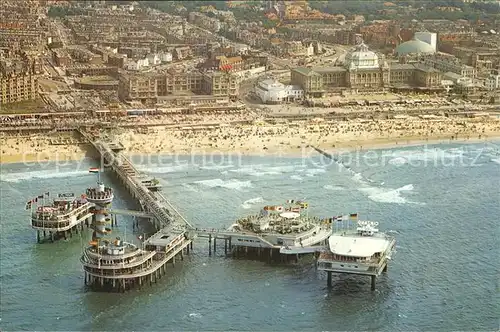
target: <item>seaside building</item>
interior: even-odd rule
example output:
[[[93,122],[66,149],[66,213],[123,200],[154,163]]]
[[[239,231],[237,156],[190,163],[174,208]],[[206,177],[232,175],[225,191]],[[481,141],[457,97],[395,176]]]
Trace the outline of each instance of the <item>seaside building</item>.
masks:
[[[87,189],[86,194],[87,200],[95,205],[91,226],[93,230],[92,239],[89,244],[84,250],[80,260],[84,269],[85,284],[97,290],[124,291],[128,289],[158,280],[166,270],[166,263],[172,259],[175,265],[175,255],[180,252],[191,243],[185,239],[184,232],[179,232],[173,236],[170,232],[168,237],[173,237],[166,240],[167,236],[162,236],[152,245],[143,244],[141,248],[132,243],[124,241],[119,237],[112,239],[105,238],[113,231],[107,225],[113,223],[109,210],[110,205],[114,197],[113,190],[99,181],[97,187]],[[148,241],[155,241],[154,236]]]
[[[383,91],[387,89],[406,90],[435,90],[440,89],[441,72],[431,67],[423,64],[388,64],[383,56],[378,55],[368,49],[367,45],[361,43],[346,54],[343,66],[321,67],[314,67],[310,68],[302,67],[296,68],[291,71],[291,83],[300,86],[304,91],[305,97],[322,97],[328,92],[348,90],[352,92],[365,91]],[[420,42],[429,47],[426,43]]]
[[[500,89],[500,70],[493,70],[490,74],[486,79],[485,82],[485,86],[487,90],[491,91]]]
[[[396,239],[385,233],[379,232],[378,226],[378,222],[366,221],[357,221],[356,227],[346,227],[339,229],[341,231],[334,231],[333,235],[329,237],[327,249],[321,252],[318,258],[317,263],[318,270],[327,272],[328,280],[328,286],[332,286],[332,273],[346,273],[371,276],[371,289],[375,291],[375,285],[376,277],[387,270],[388,263],[395,252]]]
[[[263,103],[279,103],[299,100],[303,98],[304,92],[299,86],[289,85],[285,85],[277,81],[270,79],[266,79],[257,83],[255,87],[255,91],[256,95],[260,98]]]
[[[452,55],[444,53],[438,53],[430,55],[424,57],[422,62],[426,65],[437,69],[442,72],[451,72],[459,75],[464,77],[468,77],[474,79],[477,77],[477,71],[474,67],[467,65],[463,64],[461,60]]]
[[[9,58],[0,60],[0,104],[6,104],[31,100],[35,100],[37,96],[37,87],[38,77],[35,70],[35,61],[27,58]]]
[[[31,227],[37,231],[37,242],[41,242],[47,238],[47,234],[51,241],[62,238],[66,238],[68,234],[71,238],[74,230],[78,235],[79,229],[83,230],[84,224],[88,226],[92,216],[91,210],[91,204],[83,197],[77,198],[71,193],[64,193],[60,194],[53,200],[52,204],[44,204],[49,195],[48,192],[31,200],[27,204],[27,209],[31,209]],[[41,237],[41,231],[43,234],[43,240]],[[32,206],[39,203],[42,205]]]
[[[227,72],[212,71],[203,73],[197,70],[178,70],[172,69],[166,72],[138,73],[120,72],[119,76],[118,91],[120,100],[132,101],[136,100],[145,103],[155,103],[162,97],[174,95],[199,94],[211,95],[215,97],[226,96],[230,98],[235,98],[238,94],[239,81],[237,75]]]

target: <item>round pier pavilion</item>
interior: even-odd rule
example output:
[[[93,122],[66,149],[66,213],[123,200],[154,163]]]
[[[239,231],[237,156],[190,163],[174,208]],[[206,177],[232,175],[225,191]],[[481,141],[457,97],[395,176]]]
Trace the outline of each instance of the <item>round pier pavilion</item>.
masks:
[[[165,270],[164,262],[159,262],[156,251],[144,250],[133,244],[124,241],[118,237],[113,239],[105,238],[112,232],[108,225],[113,222],[109,212],[110,206],[114,197],[112,189],[98,182],[97,187],[86,189],[87,201],[95,204],[91,227],[93,231],[89,246],[84,249],[81,259],[85,275],[85,284],[96,290],[111,291],[124,291],[148,282],[156,281]]]

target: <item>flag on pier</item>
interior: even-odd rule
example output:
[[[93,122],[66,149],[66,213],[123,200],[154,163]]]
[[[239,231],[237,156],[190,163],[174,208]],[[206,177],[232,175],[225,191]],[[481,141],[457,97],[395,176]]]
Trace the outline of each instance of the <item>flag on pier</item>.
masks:
[[[45,194],[48,198],[49,196],[49,192],[46,192]]]
[[[44,195],[40,195],[36,198],[41,199],[45,198],[44,197]]]
[[[349,215],[351,216],[349,216],[351,220],[357,220],[358,218],[358,214],[356,213],[352,214]]]
[[[25,210],[26,209],[27,210],[31,208],[32,202],[33,201],[28,201],[26,204]]]
[[[140,235],[139,234],[138,239],[142,241],[143,237],[144,236]]]
[[[287,201],[288,204],[292,204],[296,201],[294,200],[287,200]]]
[[[97,168],[90,168],[89,171],[89,173],[99,173],[99,169]]]

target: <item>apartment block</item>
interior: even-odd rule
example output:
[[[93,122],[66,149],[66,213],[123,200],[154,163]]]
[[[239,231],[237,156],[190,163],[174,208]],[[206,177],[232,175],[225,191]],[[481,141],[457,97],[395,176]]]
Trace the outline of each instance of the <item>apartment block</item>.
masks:
[[[439,70],[443,72],[451,72],[459,75],[463,77],[474,79],[477,77],[477,71],[474,67],[467,65],[463,64],[459,59],[451,55],[441,54],[443,53],[440,53],[427,56],[422,60],[424,64]]]
[[[202,89],[204,93],[215,96],[228,96],[231,98],[237,97],[239,91],[238,90],[239,85],[238,81],[237,76],[230,73],[224,72],[207,72],[203,74],[203,78]]]
[[[0,61],[0,80],[1,96],[0,100],[1,104],[5,104],[25,101],[30,100],[35,100],[37,95],[37,84],[38,79],[34,69],[34,61],[27,59],[5,59]]]

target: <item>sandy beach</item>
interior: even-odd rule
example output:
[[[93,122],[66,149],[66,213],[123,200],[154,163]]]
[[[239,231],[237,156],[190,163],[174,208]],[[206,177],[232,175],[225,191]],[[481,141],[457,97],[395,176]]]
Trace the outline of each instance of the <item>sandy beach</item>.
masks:
[[[111,134],[125,146],[125,153],[130,155],[143,154],[205,154],[278,155],[303,155],[306,150],[309,156],[311,145],[331,152],[374,148],[441,143],[488,141],[500,138],[500,120],[491,118],[480,118],[472,119],[443,117],[436,119],[416,119],[325,121],[301,121],[272,124],[261,122],[252,125],[226,124],[220,127],[196,128],[187,128],[151,127],[147,133],[136,129],[120,129]],[[31,137],[4,136],[0,139],[1,147],[0,162],[5,163],[79,160],[92,154],[89,145],[74,143],[64,143],[53,144],[53,137],[38,134]],[[73,140],[68,133],[68,141]],[[59,137],[65,134],[57,133]]]
[[[380,146],[385,147],[456,141],[477,141],[489,140],[500,137],[500,121],[489,119],[452,119],[444,118],[437,120],[410,120],[406,119],[396,120],[328,122],[301,122],[270,125],[271,124],[230,126],[221,128],[190,130],[176,130],[159,128],[153,133],[138,133],[133,130],[127,131],[117,136],[130,154],[153,154],[168,153],[177,154],[228,153],[232,152],[247,155],[278,155],[299,154],[307,147],[311,145],[330,151],[360,149],[370,149]]]

